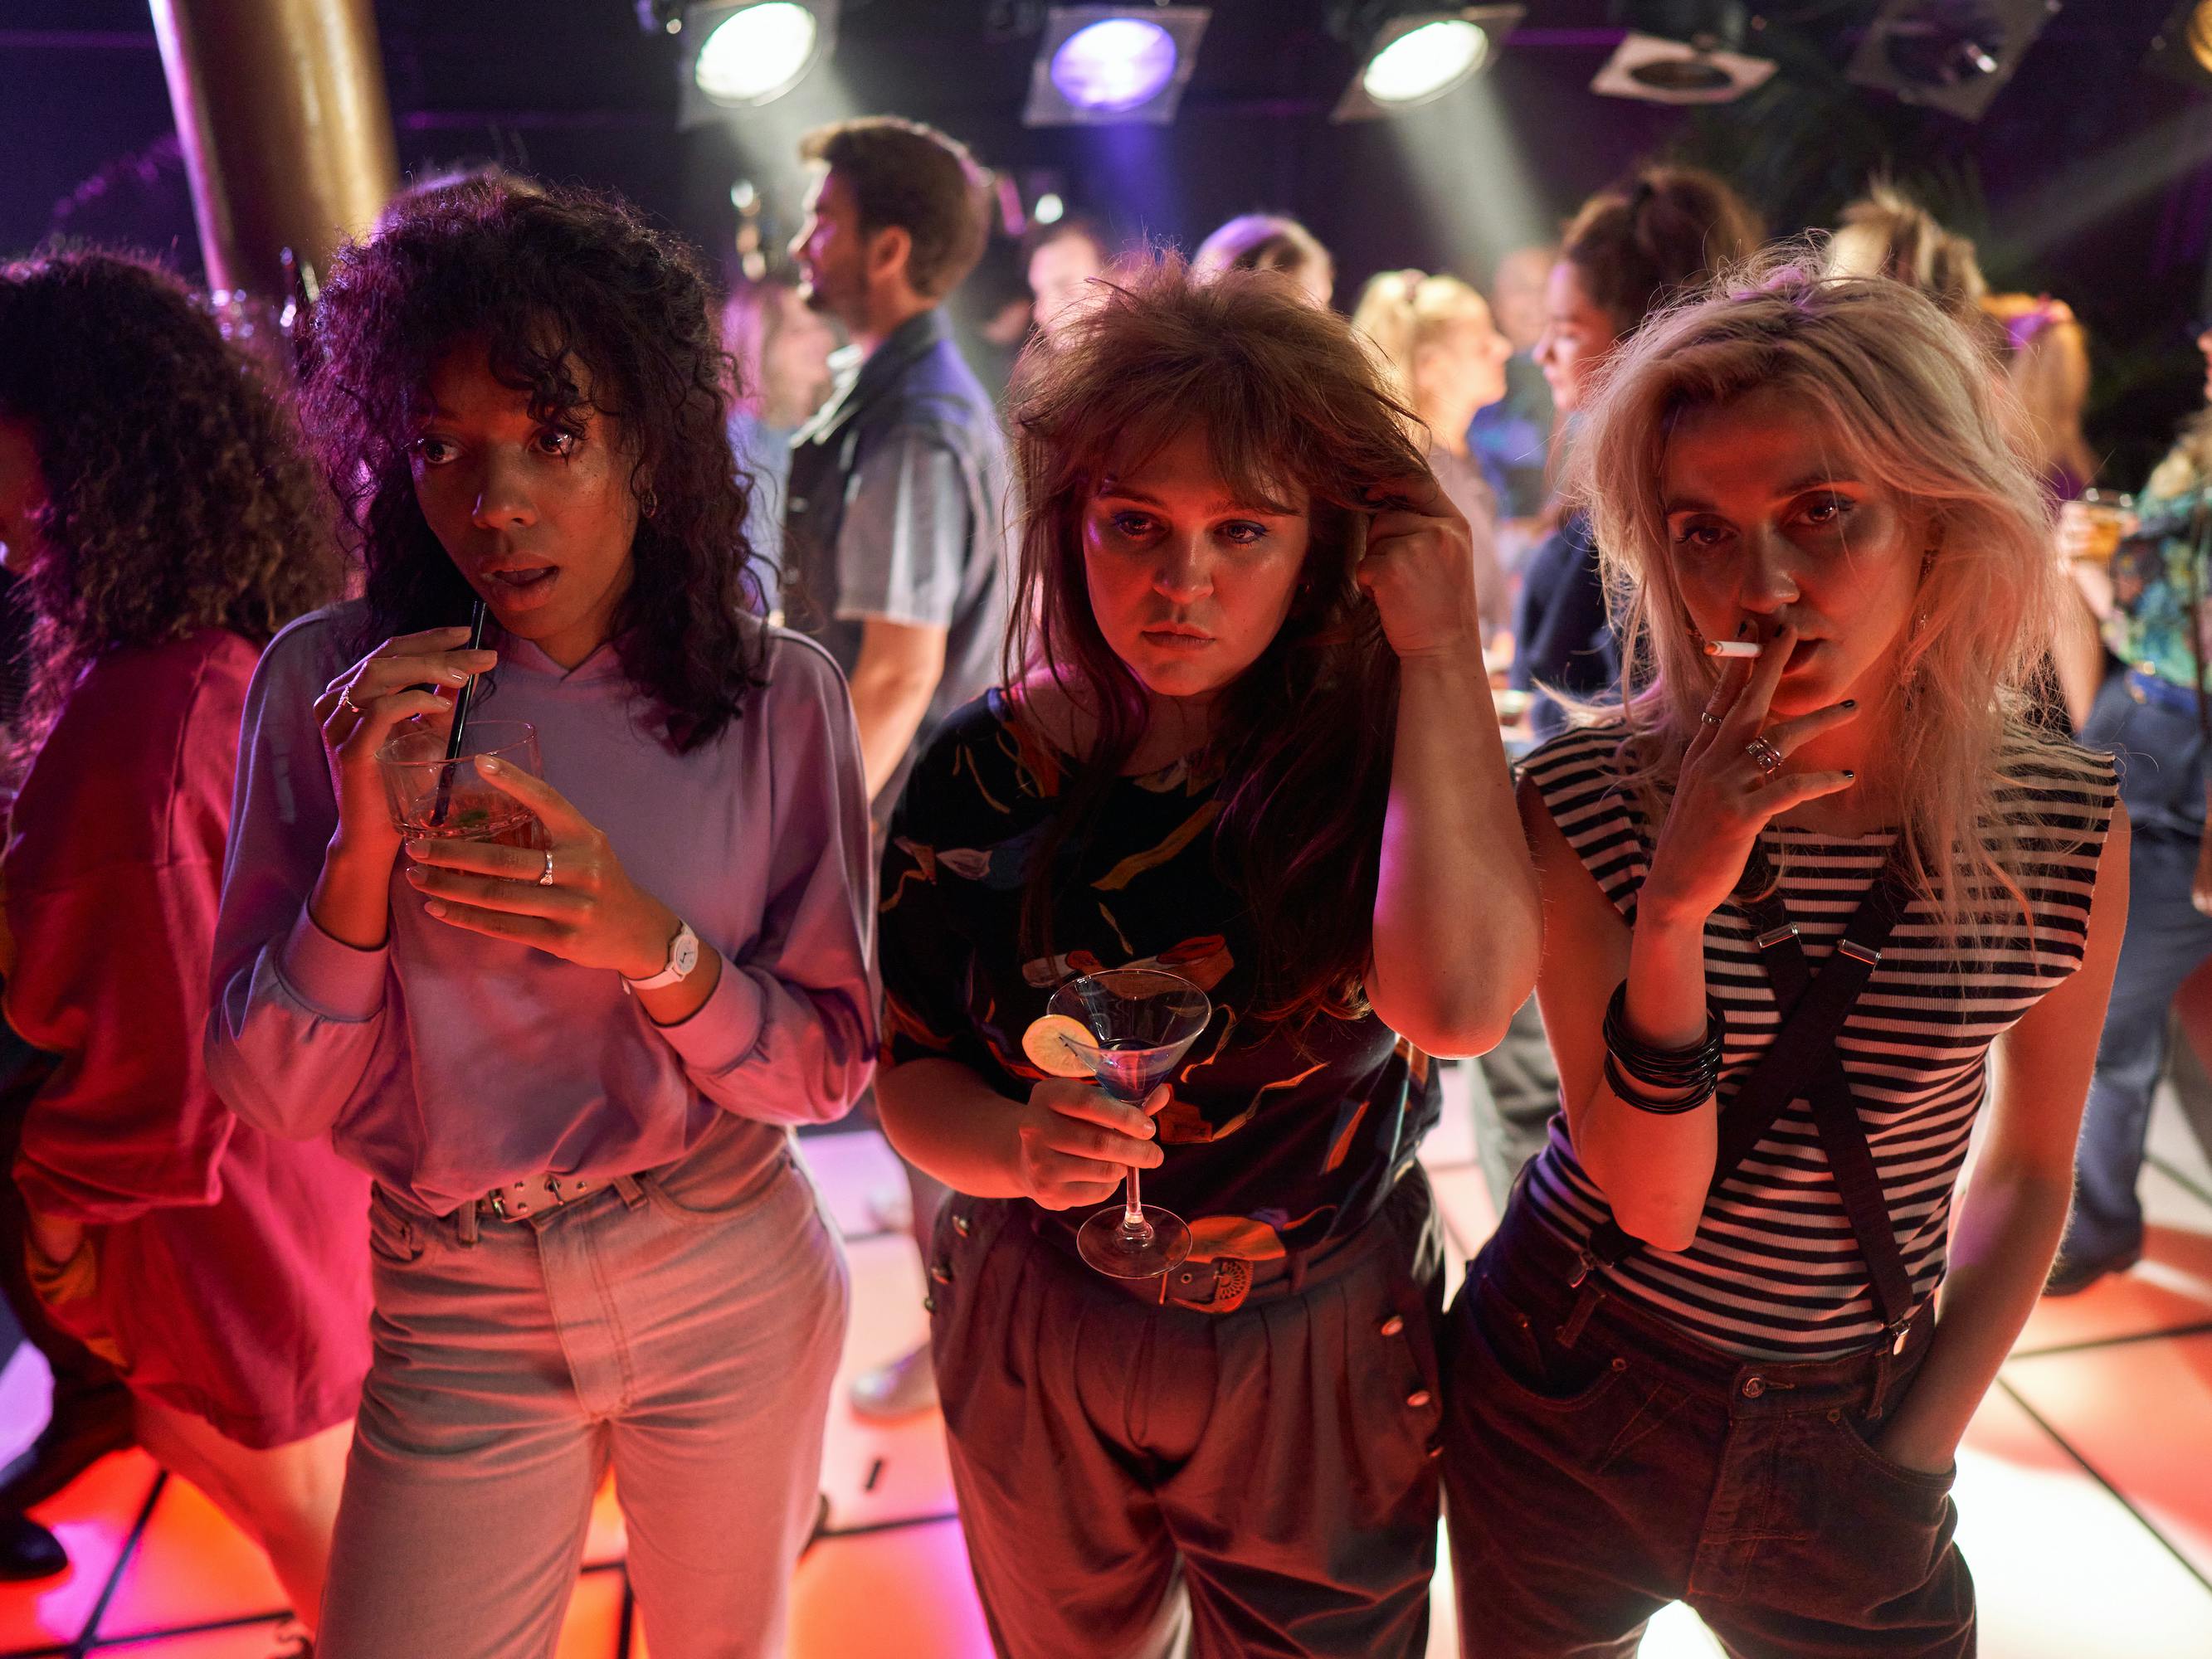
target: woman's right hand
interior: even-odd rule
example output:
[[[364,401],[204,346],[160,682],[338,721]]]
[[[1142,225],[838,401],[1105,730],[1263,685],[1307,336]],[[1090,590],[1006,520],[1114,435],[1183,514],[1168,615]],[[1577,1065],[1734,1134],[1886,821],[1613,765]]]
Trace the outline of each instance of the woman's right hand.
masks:
[[[1077,1079],[1047,1078],[1034,1085],[1029,1101],[1017,1111],[1012,1174],[1025,1195],[1047,1210],[1059,1211],[1103,1203],[1117,1194],[1127,1168],[1149,1170],[1163,1162],[1152,1118],[1172,1098],[1170,1086],[1163,1083],[1137,1108],[1123,1103],[1097,1086]]]
[[[1765,823],[1803,803],[1851,787],[1856,779],[1850,771],[1778,772],[1770,778],[1748,750],[1761,736],[1786,758],[1804,742],[1857,718],[1856,702],[1849,700],[1769,726],[1771,702],[1797,638],[1791,629],[1765,640],[1760,657],[1747,664],[1732,663],[1703,714],[1685,756],[1668,817],[1659,831],[1638,906],[1638,919],[1698,930],[1733,892]]]
[[[436,629],[392,639],[333,678],[314,704],[340,808],[337,844],[390,861],[398,856],[402,836],[392,818],[374,757],[400,722],[419,716],[437,723],[450,717],[453,695],[475,675],[488,672],[497,664],[495,651],[465,649],[471,629],[461,626]]]

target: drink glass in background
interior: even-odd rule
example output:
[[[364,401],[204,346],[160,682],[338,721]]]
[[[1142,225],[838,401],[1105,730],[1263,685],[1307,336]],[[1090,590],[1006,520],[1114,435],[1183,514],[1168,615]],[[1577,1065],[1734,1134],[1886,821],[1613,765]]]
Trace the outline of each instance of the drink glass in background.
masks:
[[[2061,507],[2062,545],[2069,559],[2100,564],[2109,564],[2122,542],[2138,526],[2134,496],[2123,492],[2092,489]]]
[[[532,775],[542,775],[538,732],[528,721],[481,719],[466,722],[459,758],[447,759],[447,732],[417,720],[403,724],[376,756],[394,823],[408,838],[455,839],[535,849],[543,846],[540,823],[530,809],[481,777],[474,763],[485,756]]]

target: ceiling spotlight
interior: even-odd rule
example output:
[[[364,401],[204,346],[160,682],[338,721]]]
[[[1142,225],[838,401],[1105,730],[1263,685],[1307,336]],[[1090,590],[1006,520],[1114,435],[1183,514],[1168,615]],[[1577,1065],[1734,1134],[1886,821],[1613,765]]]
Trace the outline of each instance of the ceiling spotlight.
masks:
[[[2161,29],[2152,40],[2148,65],[2184,82],[2200,86],[2212,77],[2212,0],[2179,0]]]
[[[1195,5],[1129,6],[1079,5],[1049,8],[1023,118],[1025,126],[1171,122],[1194,68],[1197,49],[1210,19],[1211,7]]]
[[[688,81],[707,104],[722,110],[752,107],[769,103],[791,91],[830,51],[834,33],[836,0],[751,0],[749,4],[690,5],[684,10],[683,36],[694,43],[686,68]]]
[[[1066,205],[1064,200],[1058,193],[1048,191],[1036,198],[1031,216],[1036,224],[1048,226],[1059,222],[1066,216]]]
[[[1591,89],[1602,94],[1673,105],[1715,104],[1739,99],[1770,79],[1778,67],[1774,61],[1742,52],[1750,24],[1744,0],[1615,0],[1611,14],[1631,30],[1591,83]]]
[[[1335,122],[1381,118],[1437,100],[1490,65],[1527,10],[1522,4],[1413,10],[1386,20],[1366,44],[1366,57],[1330,117]]]
[[[1851,82],[1889,91],[1905,101],[1936,108],[1969,120],[1978,119],[2013,75],[2033,41],[2059,8],[2059,0],[1886,0],[1846,71]]]

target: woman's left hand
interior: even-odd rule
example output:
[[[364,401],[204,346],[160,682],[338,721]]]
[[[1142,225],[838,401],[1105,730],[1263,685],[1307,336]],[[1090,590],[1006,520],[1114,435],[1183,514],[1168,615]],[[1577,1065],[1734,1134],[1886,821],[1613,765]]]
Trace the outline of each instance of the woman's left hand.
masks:
[[[579,966],[614,970],[629,980],[647,978],[662,972],[680,921],[674,911],[631,882],[605,836],[544,780],[489,760],[478,760],[477,769],[484,781],[529,807],[542,824],[544,848],[526,848],[456,840],[414,839],[406,843],[408,879],[427,897],[427,913],[450,926],[531,945]]]
[[[1476,598],[1473,540],[1469,526],[1430,474],[1400,480],[1388,488],[1370,524],[1366,552],[1355,572],[1355,580],[1375,600],[1388,641],[1401,659],[1464,653],[1480,661],[1484,629]]]

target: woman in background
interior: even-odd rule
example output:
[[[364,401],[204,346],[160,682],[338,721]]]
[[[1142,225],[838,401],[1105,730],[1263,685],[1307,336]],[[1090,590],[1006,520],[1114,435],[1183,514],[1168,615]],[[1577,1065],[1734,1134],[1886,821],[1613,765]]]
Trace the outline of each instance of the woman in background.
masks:
[[[1334,263],[1328,248],[1304,225],[1287,216],[1262,212],[1243,215],[1226,222],[1206,238],[1191,261],[1192,274],[1200,281],[1230,269],[1275,271],[1289,277],[1313,306],[1328,309],[1334,289]]]
[[[1760,239],[1757,217],[1726,184],[1709,173],[1682,167],[1648,167],[1623,188],[1591,198],[1568,226],[1548,286],[1547,326],[1535,350],[1563,427],[1558,441],[1571,449],[1573,418],[1595,376],[1655,310],[1692,290],[1712,272],[1750,255]],[[1583,698],[1607,691],[1619,681],[1622,657],[1607,612],[1596,546],[1586,511],[1573,512],[1529,556],[1514,623],[1513,687],[1535,693],[1529,716],[1538,737],[1553,735],[1567,725],[1566,707],[1552,694]]]
[[[241,709],[261,648],[281,627],[336,592],[337,570],[319,490],[284,410],[178,281],[149,264],[107,254],[70,254],[0,269],[0,539],[34,614],[33,683],[15,755],[27,769],[13,813],[3,878],[15,960],[4,990],[9,1024],[61,1062],[30,1102],[14,1171],[31,1217],[33,1279],[54,1321],[116,1364],[132,1394],[138,1440],[166,1468],[191,1481],[264,1550],[300,1620],[317,1619],[350,1428],[368,1358],[365,1179],[324,1145],[297,1145],[234,1115],[211,1085],[201,1056],[221,873],[225,860]]]
[[[791,463],[791,440],[826,398],[831,383],[829,360],[838,342],[831,322],[805,303],[796,277],[781,273],[734,283],[722,310],[723,340],[736,368],[728,425],[732,448],[750,483],[745,532],[748,544],[767,568],[762,579],[767,593],[781,592],[782,524]]]
[[[1376,343],[1393,372],[1395,391],[1419,418],[1431,471],[1473,533],[1478,601],[1487,647],[1510,624],[1510,589],[1497,547],[1498,502],[1467,440],[1474,415],[1503,398],[1510,344],[1497,329],[1482,296],[1456,278],[1409,270],[1381,273],[1369,281],[1352,318],[1352,326]]]

